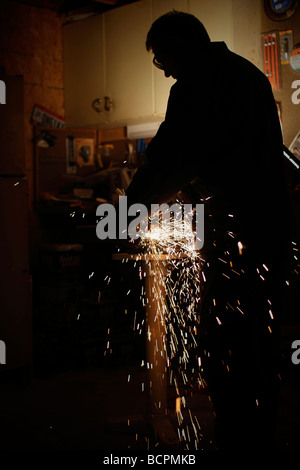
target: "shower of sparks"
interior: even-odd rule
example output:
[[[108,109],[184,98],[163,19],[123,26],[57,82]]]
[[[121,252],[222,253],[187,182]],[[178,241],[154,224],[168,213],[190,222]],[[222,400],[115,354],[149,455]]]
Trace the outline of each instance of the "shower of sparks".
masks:
[[[146,255],[146,262],[148,266],[148,271],[154,278],[152,292],[142,292],[143,305],[154,300],[156,307],[155,322],[158,322],[161,342],[156,341],[154,346],[158,354],[158,344],[165,359],[169,377],[169,384],[174,386],[177,394],[175,402],[175,411],[178,423],[178,437],[187,450],[199,448],[203,435],[196,416],[192,414],[182,393],[182,389],[204,388],[206,385],[202,375],[202,362],[199,354],[197,330],[200,323],[198,304],[201,297],[202,287],[206,282],[206,277],[202,268],[206,263],[201,257],[199,251],[195,250],[195,233],[191,225],[186,225],[181,221],[161,222],[160,226],[151,227],[141,235],[141,243]],[[241,276],[245,273],[243,269],[235,270],[229,252],[224,252],[225,258],[218,258],[221,264],[225,265],[228,274],[222,273],[228,279],[235,275]],[[269,272],[269,267],[265,263],[257,271],[261,282],[265,282],[265,277]],[[229,236],[236,241],[236,247],[241,257],[245,248],[233,232],[228,232]],[[246,312],[242,309],[239,299],[234,307],[227,303],[231,309],[237,311],[244,316]],[[216,314],[216,321],[220,328],[223,322]],[[147,340],[151,342],[151,332],[148,325]],[[272,311],[268,308],[269,317],[272,322],[274,318]],[[272,335],[272,327],[268,325],[268,331]],[[141,267],[138,272],[142,280]],[[230,366],[226,364],[227,371],[230,372]],[[188,409],[188,415],[184,412],[184,408]],[[215,308],[216,300],[212,299]],[[265,272],[262,277],[261,268]],[[158,409],[161,403],[156,403]],[[272,302],[268,301],[269,307]]]
[[[205,277],[201,271],[201,261],[200,252],[195,249],[195,234],[192,225],[180,220],[168,220],[152,226],[141,235],[141,244],[146,255],[146,263],[149,274],[153,277],[152,292],[145,292],[143,285],[141,295],[144,305],[153,302],[156,308],[154,323],[160,335],[153,344],[156,355],[163,355],[166,364],[165,368],[169,373],[169,384],[174,386],[177,393],[176,406],[176,414],[178,421],[178,431],[179,439],[185,443],[187,448],[191,447],[189,428],[186,424],[181,407],[182,402],[186,406],[185,398],[181,396],[183,388],[192,387],[199,389],[205,387],[205,382],[201,374],[201,358],[198,354],[197,329],[199,324],[198,305],[200,299],[202,282],[205,282]],[[193,434],[194,448],[198,445],[201,438],[190,413],[190,430]],[[148,325],[147,340],[151,342],[151,334],[150,325]],[[157,403],[158,408],[162,405]],[[154,364],[150,364],[151,369]],[[140,270],[140,279],[142,279]]]
[[[200,254],[194,249],[195,235],[191,225],[185,224],[181,221],[166,221],[160,226],[156,226],[143,234],[141,238],[142,244],[150,256],[148,261],[150,269],[154,269],[153,293],[146,293],[156,299],[158,310],[156,314],[156,319],[163,327],[162,331],[165,354],[167,363],[170,364],[176,358],[180,369],[185,368],[189,360],[189,350],[197,345],[194,333],[199,320],[196,314],[197,310],[197,303],[200,299]]]
[[[158,360],[141,360],[141,366],[151,373],[157,368],[163,380],[166,373],[168,386],[173,386],[176,392],[174,410],[177,421],[177,431],[179,440],[188,450],[201,448],[201,442],[203,438],[203,431],[194,412],[189,407],[189,393],[207,387],[202,374],[203,353],[210,358],[210,351],[199,352],[201,348],[199,341],[200,320],[199,309],[202,292],[207,282],[205,273],[209,272],[210,264],[201,258],[201,253],[195,249],[195,233],[191,224],[174,219],[150,226],[144,233],[139,232],[141,255],[134,254],[122,259],[122,263],[134,260],[134,269],[138,269],[138,277],[141,282],[141,288],[139,299],[142,307],[155,306],[154,326],[141,319],[135,309],[132,326],[134,331],[139,334],[144,330],[147,343],[153,348],[153,356]],[[217,261],[221,267],[220,273],[228,280],[246,275],[245,265],[237,263],[236,252],[241,259],[247,249],[233,231],[226,231],[230,241],[229,250],[223,252]],[[223,304],[217,297],[212,299],[211,313],[213,314],[218,328],[223,327],[226,310],[234,311],[243,316],[247,317],[247,308],[242,299],[230,298]],[[261,264],[256,270],[259,281],[265,283],[270,273],[270,267],[266,264]],[[267,322],[272,324],[274,320],[271,299],[266,299]],[[166,367],[156,367],[162,357]],[[159,399],[156,404],[157,410],[163,406]],[[111,277],[105,276],[106,286],[110,283]],[[145,391],[147,385],[143,382],[140,390]],[[124,295],[131,297],[132,291],[127,290]],[[294,252],[298,250],[296,243],[292,242]],[[224,367],[230,372],[230,365],[224,363]],[[272,334],[271,325],[267,324],[267,330]],[[149,275],[153,278],[151,283],[146,281]],[[146,438],[148,449],[151,441]],[[290,286],[290,281],[286,279],[286,284]],[[129,373],[127,381],[132,381]],[[232,213],[228,215],[229,219],[233,217]],[[111,344],[107,342],[107,350]],[[150,380],[150,390],[153,385]],[[294,273],[299,275],[295,268]]]

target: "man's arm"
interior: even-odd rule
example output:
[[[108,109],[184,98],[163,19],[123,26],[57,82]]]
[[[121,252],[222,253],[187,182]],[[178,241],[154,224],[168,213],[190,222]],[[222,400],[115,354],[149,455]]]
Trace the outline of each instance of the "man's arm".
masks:
[[[192,168],[185,168],[179,169],[177,165],[169,167],[165,165],[161,166],[149,163],[147,163],[138,169],[133,178],[133,179],[126,192],[128,199],[128,205],[130,205],[138,202],[143,204],[149,208],[151,204],[158,203],[156,204],[168,203],[178,192],[181,189],[193,179],[195,175]]]

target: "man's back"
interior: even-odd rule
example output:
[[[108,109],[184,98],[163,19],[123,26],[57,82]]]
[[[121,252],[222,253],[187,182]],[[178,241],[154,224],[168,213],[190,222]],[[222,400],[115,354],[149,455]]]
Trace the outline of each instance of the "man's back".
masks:
[[[284,169],[282,135],[276,106],[270,85],[263,73],[247,60],[229,51],[224,43],[211,43],[201,57],[197,58],[185,75],[171,89],[165,121],[147,149],[147,157],[150,164],[157,165],[157,173],[165,172],[164,186],[169,184],[168,176],[177,171],[184,178],[185,174],[199,177],[200,185],[207,195],[214,197],[210,201],[211,208],[226,216],[231,212],[235,215],[242,235],[256,244],[263,243],[273,236],[278,239],[288,233],[288,226],[291,222],[291,216]],[[152,197],[158,202],[159,192]]]

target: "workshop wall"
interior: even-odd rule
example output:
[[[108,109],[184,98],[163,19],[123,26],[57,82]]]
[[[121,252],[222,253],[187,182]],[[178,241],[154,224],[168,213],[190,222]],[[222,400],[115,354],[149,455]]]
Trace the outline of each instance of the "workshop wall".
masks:
[[[253,0],[250,2],[247,0],[232,0],[232,25],[233,45],[231,50],[236,53],[247,59],[262,70],[263,68],[263,61],[260,35],[261,31],[261,0]]]
[[[281,86],[279,90],[274,90],[275,99],[280,103],[282,116],[284,144],[289,147],[292,141],[300,129],[300,103],[295,105],[292,101],[292,93],[296,91],[292,87],[292,83],[297,80],[300,80],[300,72],[294,71],[288,62],[287,64],[280,64]],[[300,42],[300,4],[295,13],[289,18],[283,21],[274,21],[269,18],[265,12],[263,5],[263,0],[261,0],[261,33],[275,31],[292,30],[293,34],[293,46]]]
[[[64,117],[63,80],[62,37],[61,23],[63,19],[55,12],[50,10],[28,6],[11,1],[3,0],[1,4],[0,17],[0,68],[4,67],[4,72],[8,75],[20,75],[24,76],[25,122],[25,139],[26,173],[29,183],[29,190],[30,202],[33,198],[33,153],[31,116],[34,105],[38,104]]]
[[[33,198],[33,156],[31,114],[35,104],[39,104],[64,117],[63,74],[62,34],[62,24],[63,18],[53,11],[20,4],[13,1],[5,0],[1,2],[0,21],[0,65],[8,75],[23,75],[25,83],[25,121],[26,171],[29,182],[30,198]],[[300,6],[292,17],[284,21],[272,21],[265,13],[262,0],[233,0],[227,4],[232,13],[232,19],[230,23],[232,28],[232,50],[252,61],[263,71],[263,60],[261,34],[265,32],[293,29],[293,44],[300,43]],[[299,130],[300,114],[300,104],[296,105],[292,102],[291,97],[293,92],[292,83],[300,78],[299,72],[293,71],[289,64],[281,65],[281,89],[274,92],[275,97],[281,105],[284,138],[285,144],[289,145]]]

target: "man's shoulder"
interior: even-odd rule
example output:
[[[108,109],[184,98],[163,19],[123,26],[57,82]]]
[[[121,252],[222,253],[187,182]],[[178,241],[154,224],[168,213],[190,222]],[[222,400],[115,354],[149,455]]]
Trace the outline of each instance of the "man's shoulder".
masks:
[[[218,61],[217,64],[217,68],[215,68],[215,73],[219,69],[225,83],[230,84],[235,84],[237,87],[239,83],[244,87],[255,88],[258,86],[266,90],[270,88],[269,80],[260,68],[250,60],[229,49],[225,43],[212,43],[214,51],[212,55],[214,58],[214,62]]]
[[[224,61],[226,61],[228,65],[227,69],[240,72],[245,72],[257,75],[257,76],[266,78],[264,74],[255,63],[243,56],[231,50],[227,47],[225,43],[220,43],[224,45],[223,49],[223,53]]]

